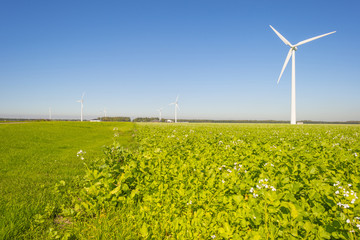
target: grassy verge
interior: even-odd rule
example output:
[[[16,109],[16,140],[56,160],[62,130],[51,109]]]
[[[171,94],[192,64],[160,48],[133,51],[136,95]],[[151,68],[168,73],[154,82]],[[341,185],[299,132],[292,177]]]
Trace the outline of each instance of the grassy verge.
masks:
[[[42,238],[44,232],[33,224],[35,215],[43,210],[47,203],[53,201],[55,196],[51,195],[51,190],[55,184],[61,180],[69,183],[77,176],[84,174],[84,165],[82,160],[77,157],[77,152],[81,150],[86,151],[86,162],[101,156],[103,146],[112,143],[113,128],[117,127],[122,135],[119,140],[121,144],[128,145],[131,141],[131,133],[134,125],[130,123],[50,122],[36,122],[21,124],[0,124],[0,190],[1,194],[0,203],[0,239],[19,239]]]

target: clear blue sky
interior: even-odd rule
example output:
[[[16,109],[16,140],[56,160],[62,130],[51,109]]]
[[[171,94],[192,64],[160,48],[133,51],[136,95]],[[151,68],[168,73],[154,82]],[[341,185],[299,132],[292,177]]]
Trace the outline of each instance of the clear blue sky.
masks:
[[[287,68],[278,86],[276,82],[289,49],[270,29],[270,24],[274,27],[293,44],[311,37],[336,30],[336,33],[300,46],[296,54],[297,120],[360,120],[360,1],[321,0],[317,1],[281,1],[181,0],[81,1],[11,1],[0,1],[0,117],[48,117],[48,108],[52,108],[53,118],[80,118],[80,104],[76,102],[84,91],[84,115],[86,119],[101,116],[105,107],[109,116],[151,117],[158,116],[157,109],[163,107],[163,117],[173,117],[173,106],[168,106],[179,95],[180,118],[225,119],[265,119],[290,120],[290,100],[291,64]]]

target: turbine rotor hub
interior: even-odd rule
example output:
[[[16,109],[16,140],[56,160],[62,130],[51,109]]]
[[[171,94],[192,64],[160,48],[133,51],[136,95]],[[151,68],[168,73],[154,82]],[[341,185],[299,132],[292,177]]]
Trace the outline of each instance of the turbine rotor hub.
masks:
[[[291,48],[295,51],[297,51],[299,49],[296,47]]]

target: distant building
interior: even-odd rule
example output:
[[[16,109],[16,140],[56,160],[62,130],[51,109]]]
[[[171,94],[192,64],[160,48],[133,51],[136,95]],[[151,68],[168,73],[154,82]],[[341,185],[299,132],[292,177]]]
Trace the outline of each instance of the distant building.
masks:
[[[297,122],[298,126],[299,125],[305,124],[302,122]]]
[[[169,119],[165,121],[168,123],[172,123],[173,121]]]

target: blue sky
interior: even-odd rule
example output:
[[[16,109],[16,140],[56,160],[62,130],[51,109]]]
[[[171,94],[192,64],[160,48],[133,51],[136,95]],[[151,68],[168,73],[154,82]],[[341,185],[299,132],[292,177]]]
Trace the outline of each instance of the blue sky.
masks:
[[[270,24],[293,44],[308,38],[336,30],[336,33],[300,46],[296,54],[296,84],[297,120],[360,120],[360,63],[359,58],[360,26],[360,1],[354,1],[222,1],[218,0],[118,1],[12,1],[0,1],[0,117],[48,117],[48,110],[51,106],[53,118],[80,118],[80,104],[76,102],[85,91],[84,114],[86,119],[101,116],[105,107],[109,116],[152,117],[158,116],[157,109],[163,107],[163,117],[173,117],[173,106],[168,106],[179,95],[179,118],[222,119],[263,119],[290,120],[290,110],[291,64],[285,71],[278,86],[276,82],[289,49],[270,28]]]

